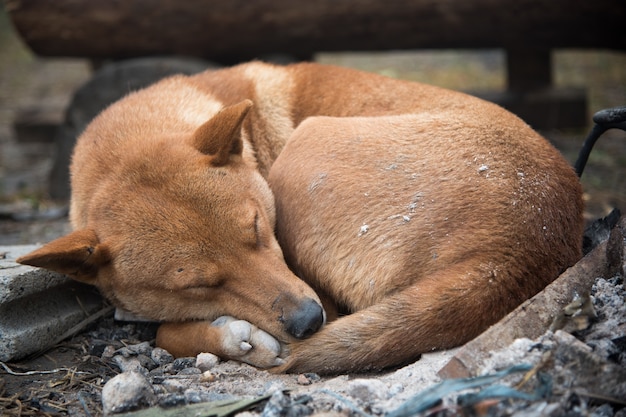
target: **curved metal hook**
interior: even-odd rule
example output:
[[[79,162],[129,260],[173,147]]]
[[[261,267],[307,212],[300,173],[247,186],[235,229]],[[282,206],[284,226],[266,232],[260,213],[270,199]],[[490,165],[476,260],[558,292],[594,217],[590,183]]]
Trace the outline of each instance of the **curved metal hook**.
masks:
[[[594,125],[591,131],[584,142],[574,167],[575,171],[580,178],[582,175],[592,149],[598,138],[606,131],[613,128],[622,130],[626,132],[626,106],[617,107],[603,110],[596,112],[593,117]]]

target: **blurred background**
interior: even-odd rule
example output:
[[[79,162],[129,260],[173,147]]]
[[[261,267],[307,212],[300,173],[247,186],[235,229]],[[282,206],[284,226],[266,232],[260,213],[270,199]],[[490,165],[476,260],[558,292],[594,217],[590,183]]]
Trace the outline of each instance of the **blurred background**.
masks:
[[[50,175],[58,146],[55,142],[55,131],[63,122],[65,113],[76,91],[89,80],[102,62],[84,58],[43,57],[34,54],[13,27],[6,10],[11,1],[0,9],[0,244],[35,243],[49,240],[68,230],[66,217],[67,201],[52,198],[50,194]],[[314,53],[311,58],[319,62],[357,68],[397,78],[418,81],[486,96],[491,92],[501,92],[507,89],[507,56],[503,49],[424,49],[408,51],[348,52]],[[597,110],[626,104],[626,53],[613,50],[568,48],[552,50],[552,83],[555,88],[582,90],[586,98],[585,115],[577,127],[551,127],[539,129],[566,157],[573,164],[583,141],[591,126],[591,117]],[[626,132],[609,131],[600,140],[594,149],[582,180],[585,191],[588,220],[604,216],[615,206],[626,211]]]

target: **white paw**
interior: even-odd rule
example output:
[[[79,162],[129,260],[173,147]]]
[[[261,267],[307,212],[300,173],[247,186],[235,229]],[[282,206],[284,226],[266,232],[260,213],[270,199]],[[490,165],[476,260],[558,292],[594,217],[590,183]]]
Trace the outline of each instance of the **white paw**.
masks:
[[[266,368],[278,366],[284,363],[283,359],[279,357],[281,353],[281,345],[273,336],[244,320],[239,320],[229,316],[223,316],[213,321],[211,325],[220,328],[222,335],[221,342],[223,351],[228,357],[228,359],[232,359],[247,363],[260,368]]]

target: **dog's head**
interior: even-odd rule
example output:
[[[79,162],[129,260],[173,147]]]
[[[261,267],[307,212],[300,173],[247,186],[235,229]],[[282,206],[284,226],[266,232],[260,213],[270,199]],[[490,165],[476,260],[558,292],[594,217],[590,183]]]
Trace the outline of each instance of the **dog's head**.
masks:
[[[21,258],[17,262],[61,272],[75,279],[95,285],[117,305],[141,316],[162,321],[180,321],[215,318],[222,315],[229,315],[249,321],[284,341],[305,337],[319,329],[325,318],[316,293],[288,269],[274,234],[275,217],[273,196],[264,178],[243,157],[242,126],[252,103],[245,101],[224,109],[191,134],[181,138],[150,141],[150,146],[142,149],[128,148],[119,166],[108,167],[111,171],[100,184],[95,184],[87,208],[83,208],[86,226],[54,241]]]

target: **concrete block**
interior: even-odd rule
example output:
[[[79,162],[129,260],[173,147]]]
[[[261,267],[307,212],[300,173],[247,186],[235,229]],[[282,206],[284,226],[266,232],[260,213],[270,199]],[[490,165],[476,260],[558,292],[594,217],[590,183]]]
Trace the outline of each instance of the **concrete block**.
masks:
[[[102,308],[102,298],[94,287],[76,282],[60,274],[15,263],[16,258],[35,249],[36,245],[24,245],[22,246],[0,246],[0,361],[9,361],[19,359],[43,349],[65,332],[94,312]]]

